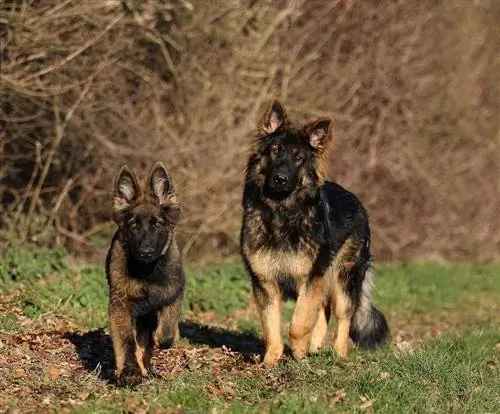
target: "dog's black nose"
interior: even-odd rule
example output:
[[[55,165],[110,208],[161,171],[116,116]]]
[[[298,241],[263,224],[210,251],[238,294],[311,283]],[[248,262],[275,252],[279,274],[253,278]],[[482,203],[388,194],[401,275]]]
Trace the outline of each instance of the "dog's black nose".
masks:
[[[143,259],[149,259],[153,256],[154,252],[154,249],[150,248],[144,248],[139,250],[139,256]]]
[[[288,177],[286,175],[282,174],[277,174],[273,177],[275,185],[280,186],[286,185],[288,181]]]

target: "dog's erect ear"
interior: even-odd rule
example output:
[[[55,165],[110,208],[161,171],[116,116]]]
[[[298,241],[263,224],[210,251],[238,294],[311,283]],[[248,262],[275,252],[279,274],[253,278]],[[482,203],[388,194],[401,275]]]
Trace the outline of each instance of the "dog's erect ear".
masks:
[[[141,194],[141,190],[135,173],[125,164],[120,170],[116,179],[114,189],[113,211],[115,216],[128,208],[137,201]]]
[[[156,162],[152,167],[148,181],[148,184],[150,195],[154,197],[161,206],[169,221],[175,223],[180,219],[180,207],[178,203],[171,178],[166,168],[162,162]]]
[[[309,144],[314,148],[319,151],[324,151],[326,148],[328,143],[331,139],[331,120],[327,118],[321,118],[306,125],[303,129],[304,133],[308,136],[309,140]]]
[[[176,198],[171,178],[166,168],[162,162],[156,162],[151,169],[148,181],[148,186],[150,195],[156,198],[159,204],[162,205],[171,204],[176,202],[175,198]]]
[[[276,131],[288,122],[286,112],[284,107],[278,99],[273,99],[272,103],[261,119],[258,124],[258,128],[261,132],[266,134],[270,134]]]

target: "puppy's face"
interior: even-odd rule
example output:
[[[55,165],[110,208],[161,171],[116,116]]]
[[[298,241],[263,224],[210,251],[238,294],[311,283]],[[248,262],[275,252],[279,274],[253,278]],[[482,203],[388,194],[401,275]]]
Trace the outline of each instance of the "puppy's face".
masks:
[[[113,216],[115,221],[121,229],[123,240],[128,252],[135,260],[146,263],[155,262],[167,249],[180,216],[180,211],[168,172],[162,164],[157,163],[151,171],[146,191],[141,188],[134,172],[127,167],[123,167],[116,179]]]

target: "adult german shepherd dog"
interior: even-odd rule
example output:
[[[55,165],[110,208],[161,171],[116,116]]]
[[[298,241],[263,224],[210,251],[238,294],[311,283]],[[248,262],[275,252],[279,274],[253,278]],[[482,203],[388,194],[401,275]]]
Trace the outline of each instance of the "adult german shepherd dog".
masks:
[[[324,181],[322,172],[326,149],[331,137],[331,121],[323,117],[299,128],[289,123],[284,107],[275,99],[258,124],[256,140],[247,164],[243,201],[244,214],[241,235],[242,254],[252,280],[253,292],[260,316],[265,344],[264,364],[276,364],[283,353],[284,346],[281,334],[280,310],[282,299],[293,298],[297,300],[289,333],[293,357],[299,359],[323,346],[328,323],[332,311],[336,318],[334,349],[339,356],[347,357],[350,337],[359,347],[370,348],[386,342],[389,332],[385,316],[371,304],[372,274],[370,270],[370,233],[367,212],[355,195],[333,182]]]
[[[116,379],[119,386],[134,385],[151,373],[151,360],[154,343],[163,348],[169,348],[179,336],[178,323],[185,282],[180,253],[176,242],[175,231],[180,215],[180,209],[170,176],[162,163],[158,162],[152,167],[146,187],[141,186],[134,172],[126,166],[122,167],[115,182],[114,193],[113,220],[118,224],[118,229],[114,236],[106,261],[106,269],[109,288],[109,322],[116,363]]]

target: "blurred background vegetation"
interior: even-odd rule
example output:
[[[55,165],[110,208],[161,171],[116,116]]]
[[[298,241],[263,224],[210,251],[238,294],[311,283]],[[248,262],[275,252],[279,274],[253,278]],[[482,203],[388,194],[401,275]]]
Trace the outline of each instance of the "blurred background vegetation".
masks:
[[[110,220],[112,183],[119,166],[126,162],[144,175],[155,160],[163,160],[170,169],[182,203],[183,219],[179,229],[183,252],[191,264],[214,262],[237,255],[242,185],[247,150],[257,118],[271,96],[281,97],[296,123],[324,115],[334,119],[334,145],[330,153],[329,176],[359,195],[371,216],[375,259],[496,260],[500,253],[500,1],[494,0],[105,0],[0,0],[0,219],[2,247],[31,243],[49,248],[63,247],[76,256],[102,260],[114,227]]]

